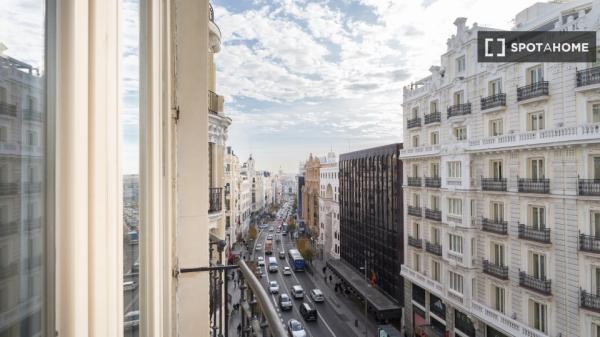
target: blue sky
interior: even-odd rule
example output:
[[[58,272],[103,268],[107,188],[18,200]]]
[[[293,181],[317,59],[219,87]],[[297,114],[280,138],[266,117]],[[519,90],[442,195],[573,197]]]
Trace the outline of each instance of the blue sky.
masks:
[[[223,34],[222,51],[215,56],[217,67],[217,92],[226,98],[225,113],[234,120],[229,130],[229,144],[243,161],[252,153],[260,168],[296,172],[300,161],[306,159],[310,153],[322,155],[332,149],[338,154],[367,147],[402,141],[402,86],[428,75],[430,65],[439,64],[440,55],[446,51],[446,41],[455,31],[454,20],[461,16],[467,17],[469,26],[474,22],[491,27],[509,29],[516,13],[535,1],[528,0],[276,0],[214,0],[215,19]]]

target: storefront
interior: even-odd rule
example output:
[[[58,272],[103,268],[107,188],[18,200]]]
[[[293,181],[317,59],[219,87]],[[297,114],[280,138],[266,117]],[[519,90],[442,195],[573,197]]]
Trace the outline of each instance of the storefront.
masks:
[[[509,336],[501,332],[490,326],[487,326],[486,329],[486,337],[509,337]]]

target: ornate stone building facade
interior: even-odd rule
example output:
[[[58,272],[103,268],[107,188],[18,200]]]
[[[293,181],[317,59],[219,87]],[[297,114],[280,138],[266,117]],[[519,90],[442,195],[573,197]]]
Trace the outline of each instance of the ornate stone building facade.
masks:
[[[316,239],[320,237],[319,224],[319,205],[320,183],[319,173],[320,165],[319,159],[311,154],[310,155],[304,166],[304,185],[302,188],[302,217],[305,223],[306,229],[311,236]]]

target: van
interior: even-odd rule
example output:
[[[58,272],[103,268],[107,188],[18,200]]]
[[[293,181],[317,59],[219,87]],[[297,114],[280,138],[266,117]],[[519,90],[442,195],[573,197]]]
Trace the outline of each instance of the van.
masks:
[[[296,299],[301,299],[304,297],[304,293],[303,288],[299,285],[294,285],[291,292],[293,297]]]
[[[278,271],[278,266],[277,259],[274,257],[269,257],[269,262],[268,269],[270,273],[273,273]]]
[[[307,321],[316,321],[318,316],[317,311],[316,309],[311,307],[308,303],[304,302],[303,302],[299,309],[299,311],[303,318]]]

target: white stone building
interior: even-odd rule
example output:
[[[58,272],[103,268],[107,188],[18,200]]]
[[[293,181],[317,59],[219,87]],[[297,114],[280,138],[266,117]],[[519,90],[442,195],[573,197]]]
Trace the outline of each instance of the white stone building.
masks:
[[[239,229],[238,227],[240,223],[239,221],[240,217],[239,214],[241,198],[240,184],[242,178],[240,174],[240,166],[239,159],[230,147],[227,147],[225,157],[225,163],[224,167],[225,171],[225,183],[224,187],[225,203],[225,226],[226,232],[231,240],[231,242],[235,242]]]
[[[321,160],[320,172],[319,219],[320,230],[319,243],[323,245],[324,255],[326,259],[332,258],[339,259],[340,250],[339,213],[339,184],[338,175],[339,169],[337,157],[332,151],[328,155]]]
[[[600,337],[600,160],[600,70],[595,64],[577,63],[517,63],[485,64],[477,63],[477,31],[485,29],[476,25],[467,28],[465,18],[455,20],[457,31],[448,41],[447,52],[441,56],[441,66],[430,67],[431,75],[404,89],[404,149],[400,152],[404,165],[405,259],[401,274],[405,279],[405,323],[409,336],[416,330],[448,331],[451,336],[511,336],[524,337],[567,336]],[[599,30],[600,1],[556,1],[536,4],[518,13],[514,22],[517,30]]]

